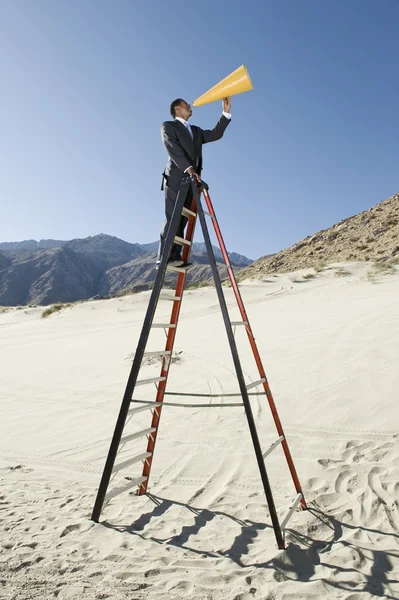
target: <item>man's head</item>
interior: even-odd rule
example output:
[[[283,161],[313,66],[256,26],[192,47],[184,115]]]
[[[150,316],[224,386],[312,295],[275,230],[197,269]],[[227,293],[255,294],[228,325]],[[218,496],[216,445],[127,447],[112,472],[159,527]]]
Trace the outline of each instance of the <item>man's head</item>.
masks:
[[[175,100],[171,103],[170,110],[171,115],[173,118],[178,117],[185,119],[183,120],[188,120],[192,114],[192,109],[190,105],[183,99],[180,98]]]

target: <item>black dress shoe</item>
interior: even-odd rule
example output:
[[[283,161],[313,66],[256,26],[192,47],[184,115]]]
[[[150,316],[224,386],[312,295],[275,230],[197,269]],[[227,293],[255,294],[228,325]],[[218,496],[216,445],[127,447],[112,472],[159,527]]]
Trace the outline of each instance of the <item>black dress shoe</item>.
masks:
[[[169,258],[168,261],[168,266],[179,267],[183,265],[184,263],[185,262],[181,259]]]

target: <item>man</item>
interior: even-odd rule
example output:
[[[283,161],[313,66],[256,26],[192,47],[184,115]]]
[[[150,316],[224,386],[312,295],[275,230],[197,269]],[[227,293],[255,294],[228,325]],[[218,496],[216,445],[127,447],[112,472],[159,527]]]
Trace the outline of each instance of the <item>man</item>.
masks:
[[[231,98],[224,98],[222,102],[223,114],[213,130],[204,130],[197,126],[190,126],[188,120],[192,114],[191,106],[184,99],[175,99],[170,106],[170,112],[175,121],[164,121],[161,130],[162,140],[169,157],[168,163],[163,174],[162,184],[165,194],[165,211],[166,219],[160,237],[157,264],[160,262],[166,237],[180,185],[184,174],[189,174],[193,180],[201,181],[202,161],[202,145],[211,142],[221,139],[231,119]],[[168,261],[175,266],[184,267],[191,265],[181,260],[181,245],[174,244]],[[176,235],[184,238],[184,229],[188,219],[182,216]],[[192,198],[192,192],[190,188],[184,205],[190,209]]]

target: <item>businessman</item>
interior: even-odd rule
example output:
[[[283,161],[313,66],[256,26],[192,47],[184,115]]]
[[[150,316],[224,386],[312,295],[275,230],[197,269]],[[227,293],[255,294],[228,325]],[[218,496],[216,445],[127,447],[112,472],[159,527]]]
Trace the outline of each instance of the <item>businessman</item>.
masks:
[[[160,264],[165,241],[181,181],[185,174],[189,174],[193,180],[201,181],[202,162],[202,144],[217,141],[223,137],[225,131],[231,120],[231,98],[224,98],[222,102],[223,113],[213,130],[204,130],[194,125],[190,125],[188,121],[192,114],[192,108],[184,99],[175,99],[170,106],[170,113],[174,120],[164,122],[161,128],[162,140],[169,157],[166,168],[162,176],[162,185],[165,195],[165,213],[166,219],[160,235],[160,241],[157,260],[157,264]],[[191,263],[185,263],[181,258],[181,245],[174,244],[167,262],[180,267],[189,267]],[[188,219],[182,216],[176,235],[184,238],[184,229]],[[184,204],[188,209],[191,205],[192,197],[191,185]]]

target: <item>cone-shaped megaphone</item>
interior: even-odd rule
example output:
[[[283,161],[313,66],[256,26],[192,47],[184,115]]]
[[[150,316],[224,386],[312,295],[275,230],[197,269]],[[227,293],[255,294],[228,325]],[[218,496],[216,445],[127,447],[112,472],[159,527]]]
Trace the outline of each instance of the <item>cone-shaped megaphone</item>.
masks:
[[[246,67],[243,65],[233,72],[205,93],[194,101],[193,105],[196,107],[222,99],[226,97],[239,94],[254,89]]]

